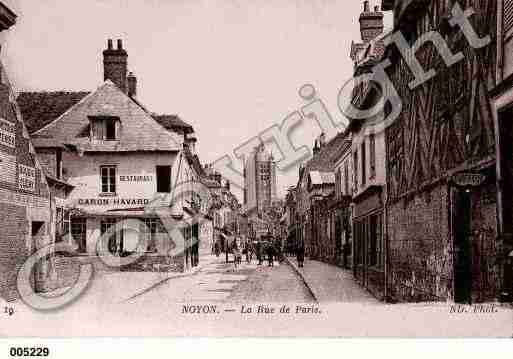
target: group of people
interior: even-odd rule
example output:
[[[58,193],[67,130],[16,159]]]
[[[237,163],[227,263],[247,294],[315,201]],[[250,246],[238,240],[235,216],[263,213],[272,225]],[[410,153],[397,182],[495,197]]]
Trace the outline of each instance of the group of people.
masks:
[[[247,263],[251,263],[255,254],[259,266],[263,265],[266,259],[269,267],[274,267],[275,260],[277,260],[281,263],[284,259],[284,255],[279,244],[271,241],[258,241],[242,240],[241,238],[237,238],[232,243],[228,250],[225,249],[228,264],[228,253],[231,252],[234,258],[234,268],[238,269],[242,262],[244,256]],[[304,265],[305,249],[303,245],[300,245],[295,248],[295,255],[298,263],[298,267],[302,268]],[[220,243],[216,242],[214,245],[213,251],[217,257],[219,256],[222,250]]]
[[[264,260],[267,260],[269,267],[274,267],[275,259],[282,263],[283,259],[283,255],[279,245],[269,241],[255,241],[243,240],[237,237],[226,252],[228,258],[228,251],[233,254],[235,270],[242,264],[243,256],[248,264],[252,262],[255,255],[259,265],[263,265]],[[214,251],[217,256],[219,256],[221,251],[221,246],[216,243],[214,247]]]
[[[272,243],[257,241],[255,250],[258,262],[258,265],[262,265],[266,256],[267,258],[268,266],[273,267],[274,265],[274,260],[276,259],[281,263],[283,259],[282,251],[278,249],[276,245]]]

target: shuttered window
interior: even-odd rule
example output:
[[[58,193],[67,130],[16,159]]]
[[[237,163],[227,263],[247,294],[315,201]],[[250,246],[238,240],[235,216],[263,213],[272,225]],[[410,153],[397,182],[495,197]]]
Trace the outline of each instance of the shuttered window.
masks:
[[[504,32],[506,33],[513,28],[513,0],[505,0],[504,3]]]

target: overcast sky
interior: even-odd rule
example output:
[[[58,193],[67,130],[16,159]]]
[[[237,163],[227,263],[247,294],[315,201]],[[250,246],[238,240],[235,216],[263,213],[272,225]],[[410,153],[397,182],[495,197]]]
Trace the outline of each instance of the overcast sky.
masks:
[[[287,115],[301,107],[305,103],[298,95],[298,89],[305,83],[313,84],[335,118],[341,120],[341,115],[336,108],[336,98],[341,85],[351,76],[352,66],[349,56],[351,40],[360,40],[358,18],[363,6],[362,0],[131,0],[7,0],[19,17],[17,25],[10,31],[2,51],[12,82],[17,90],[94,90],[103,80],[102,53],[108,38],[122,38],[129,57],[129,68],[139,78],[138,99],[150,110],[161,113],[177,114],[194,126],[197,134],[199,155],[203,163],[214,161],[274,124],[279,124]],[[316,124],[307,123],[294,133],[295,146],[311,145],[320,131]],[[297,182],[297,168],[278,175],[278,192],[283,195],[286,187]],[[371,6],[378,5],[380,1],[373,0]]]

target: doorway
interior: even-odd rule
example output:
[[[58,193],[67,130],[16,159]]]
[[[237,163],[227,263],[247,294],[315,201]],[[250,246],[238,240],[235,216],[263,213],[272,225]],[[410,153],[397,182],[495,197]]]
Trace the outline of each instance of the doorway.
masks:
[[[472,222],[472,210],[471,189],[457,189],[455,192],[453,231],[454,249],[454,299],[456,303],[471,303],[472,281],[472,245],[471,240]]]

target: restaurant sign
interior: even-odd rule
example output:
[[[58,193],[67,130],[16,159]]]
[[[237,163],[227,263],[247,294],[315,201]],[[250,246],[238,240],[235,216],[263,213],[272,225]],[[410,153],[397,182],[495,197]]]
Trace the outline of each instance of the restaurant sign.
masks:
[[[111,206],[109,205],[116,206],[141,206],[148,205],[150,201],[149,199],[140,199],[118,198],[93,198],[91,199],[78,199],[78,205],[85,206]]]

